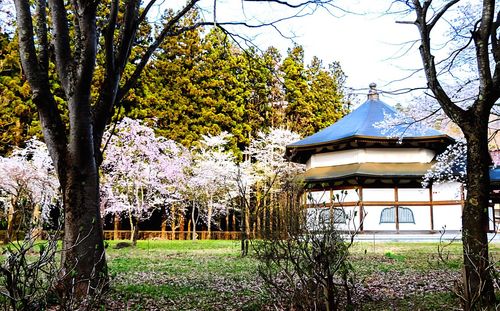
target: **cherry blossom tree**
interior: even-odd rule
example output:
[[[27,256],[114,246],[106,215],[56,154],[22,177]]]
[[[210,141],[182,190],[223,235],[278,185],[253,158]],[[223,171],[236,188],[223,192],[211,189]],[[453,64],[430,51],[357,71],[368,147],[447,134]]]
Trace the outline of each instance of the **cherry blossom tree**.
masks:
[[[466,179],[467,151],[467,144],[462,140],[458,140],[457,142],[447,147],[447,149],[436,157],[436,162],[424,176],[422,184],[425,188],[431,183],[440,183],[448,181],[455,181],[465,183]]]
[[[249,237],[251,222],[250,217],[255,218],[254,228],[259,231],[266,226],[266,219],[261,217],[267,214],[268,218],[269,231],[272,231],[273,225],[273,211],[272,207],[275,202],[271,202],[276,195],[281,192],[283,184],[294,178],[299,174],[305,170],[303,165],[287,161],[284,156],[287,145],[300,139],[300,135],[286,129],[275,128],[271,128],[268,133],[263,132],[259,132],[256,138],[251,142],[249,148],[244,152],[248,160],[240,164],[239,169],[238,180],[239,196],[242,208],[242,244],[242,253],[246,254],[248,249],[246,241]],[[265,208],[269,208],[266,214]]]
[[[226,132],[223,132],[215,136],[207,135],[203,135],[198,147],[193,150],[193,165],[189,181],[190,194],[195,198],[193,208],[192,215],[194,216],[196,206],[199,206],[199,210],[207,226],[208,235],[207,238],[211,238],[211,230],[213,218],[219,215],[223,215],[226,211],[231,199],[235,197],[237,193],[236,177],[237,173],[236,159],[232,151],[227,150],[228,139],[232,136]],[[193,233],[196,224],[193,219]]]
[[[107,132],[107,142],[106,151],[102,167],[103,171],[102,186],[102,213],[120,214],[125,213],[129,220],[131,228],[131,241],[135,246],[139,230],[138,225],[141,220],[149,218],[154,210],[162,206],[167,206],[181,199],[178,186],[184,177],[184,171],[189,162],[185,149],[173,141],[156,136],[153,129],[144,125],[139,121],[125,118],[115,127],[113,136],[112,130]]]
[[[45,144],[35,139],[30,139],[27,143],[25,148],[15,150],[11,156],[7,158],[0,157],[0,177],[0,200],[4,208],[4,215],[7,215],[8,225],[7,236],[7,240],[12,240],[16,222],[20,229],[27,229],[32,226],[48,220],[50,209],[56,204],[60,197],[59,190],[59,184],[50,158]]]

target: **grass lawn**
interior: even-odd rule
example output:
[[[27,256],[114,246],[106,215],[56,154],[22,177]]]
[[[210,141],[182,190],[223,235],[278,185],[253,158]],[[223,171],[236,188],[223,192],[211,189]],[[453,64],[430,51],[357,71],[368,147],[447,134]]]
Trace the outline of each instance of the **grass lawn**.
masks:
[[[139,241],[136,248],[113,249],[117,241],[111,241],[107,251],[113,289],[106,305],[106,310],[275,310],[272,306],[272,297],[267,297],[256,271],[258,262],[251,255],[243,258],[239,255],[239,241]],[[360,284],[359,293],[362,300],[361,310],[456,310],[459,306],[459,302],[452,293],[453,283],[460,275],[461,263],[461,244],[457,243],[445,249],[443,254],[448,259],[444,262],[438,259],[437,243],[375,243],[357,243],[352,250],[353,265],[357,273],[357,279]],[[491,245],[492,255],[497,259],[500,252],[499,245]]]

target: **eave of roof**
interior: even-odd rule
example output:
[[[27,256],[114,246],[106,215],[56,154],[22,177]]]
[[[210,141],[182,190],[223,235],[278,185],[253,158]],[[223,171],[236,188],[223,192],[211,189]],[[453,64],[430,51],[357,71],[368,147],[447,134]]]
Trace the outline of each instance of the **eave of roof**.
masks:
[[[398,178],[418,178],[423,176],[431,167],[435,163],[377,163],[371,162],[369,163],[358,163],[334,166],[312,168],[306,171],[303,176],[305,182],[321,182],[347,178],[354,177],[382,177],[387,178],[391,177]]]

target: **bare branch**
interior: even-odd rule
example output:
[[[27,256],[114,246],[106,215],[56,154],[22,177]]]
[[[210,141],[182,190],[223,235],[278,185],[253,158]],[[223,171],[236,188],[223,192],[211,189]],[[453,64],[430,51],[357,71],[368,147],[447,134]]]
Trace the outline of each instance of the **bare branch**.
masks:
[[[170,34],[172,30],[179,20],[189,12],[195,5],[200,0],[191,0],[187,5],[170,19],[166,24],[161,32],[153,43],[152,43],[144,54],[139,63],[136,67],[130,78],[125,83],[118,93],[116,100],[117,103],[122,99],[135,84],[150,58],[166,37]]]
[[[474,41],[476,49],[476,55],[478,70],[480,81],[479,94],[478,98],[489,99],[493,90],[493,85],[492,74],[490,68],[489,45],[488,43],[493,24],[495,1],[483,1],[482,17],[479,25],[476,30],[472,32],[472,37]],[[489,100],[477,100],[475,104],[475,108],[481,110],[486,109],[489,111],[494,101],[488,104]],[[483,107],[485,105],[488,107]]]
[[[74,64],[72,61],[68,23],[65,6],[63,0],[49,0],[49,4],[51,12],[53,27],[54,28],[53,43],[55,49],[56,63],[59,77],[66,95],[71,94],[71,82]]]
[[[413,0],[415,7],[415,12],[417,16],[416,25],[418,27],[421,38],[420,52],[424,67],[424,71],[427,79],[429,88],[441,104],[445,112],[449,115],[451,119],[457,123],[461,123],[466,121],[465,113],[463,109],[455,105],[442,87],[439,81],[434,58],[431,51],[430,34],[432,28],[429,28],[426,15],[432,1],[425,1],[423,6],[421,6],[419,0]]]
[[[306,7],[312,4],[315,5],[324,5],[328,4],[332,1],[330,0],[312,0],[300,2],[296,4],[294,4],[288,1],[278,0],[243,0],[243,2],[260,2],[275,3],[286,6],[292,8],[301,8]]]
[[[461,0],[454,0],[447,2],[431,19],[428,24],[429,30],[430,32],[432,29],[445,13],[454,5],[460,1]],[[426,1],[426,3],[429,3],[429,6],[432,1]]]
[[[137,21],[137,27],[143,22],[144,22],[149,11],[156,1],[157,0],[150,0],[146,6],[143,10],[138,20]]]
[[[39,63],[42,70],[47,70],[49,62],[48,47],[47,25],[46,6],[46,0],[38,0],[36,11],[36,15],[38,16],[37,21],[37,36],[39,40],[40,49],[39,56]]]
[[[494,59],[497,63],[500,62],[500,47],[498,43],[497,31],[500,26],[500,10],[497,14],[495,22],[493,24],[492,30],[491,32],[490,39],[492,43],[492,50],[494,58]]]
[[[140,2],[141,1],[136,0],[128,1],[125,10],[125,15],[123,23],[124,25],[121,30],[120,36],[119,37],[120,41],[120,45],[118,49],[118,54],[116,60],[117,69],[119,70],[120,74],[122,73],[128,60],[131,50],[133,42],[134,42],[139,25],[137,23],[137,18]]]
[[[63,123],[54,98],[50,91],[50,86],[47,71],[42,71],[37,61],[37,56],[34,41],[33,27],[29,2],[28,0],[15,0],[16,14],[18,29],[23,29],[22,31],[18,31],[20,55],[23,70],[31,87],[33,94],[33,100],[38,110],[44,136],[46,142],[55,167],[58,173],[65,159],[66,147],[66,142],[65,127]],[[65,179],[61,179],[62,185]]]
[[[115,72],[114,42],[113,42],[118,13],[119,0],[112,0],[111,3],[110,12],[108,20],[108,23],[104,32],[105,47],[106,63],[106,74]]]

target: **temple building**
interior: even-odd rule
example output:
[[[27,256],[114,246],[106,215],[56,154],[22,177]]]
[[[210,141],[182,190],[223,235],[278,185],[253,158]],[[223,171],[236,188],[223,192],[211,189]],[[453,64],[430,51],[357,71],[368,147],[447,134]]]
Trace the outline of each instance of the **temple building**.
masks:
[[[461,228],[462,209],[464,200],[464,187],[458,181],[431,185],[427,188],[422,187],[422,178],[435,162],[437,155],[455,141],[447,135],[433,129],[412,129],[406,124],[397,124],[383,127],[384,120],[396,119],[399,115],[395,109],[380,100],[376,85],[372,83],[366,102],[334,124],[314,134],[287,146],[286,155],[292,161],[306,164],[304,179],[307,190],[304,195],[304,202],[313,221],[333,220],[340,229],[358,230],[365,233],[380,232],[412,233],[435,232],[444,228],[448,232],[458,232]],[[489,212],[492,220],[490,227],[494,230],[493,209]]]

